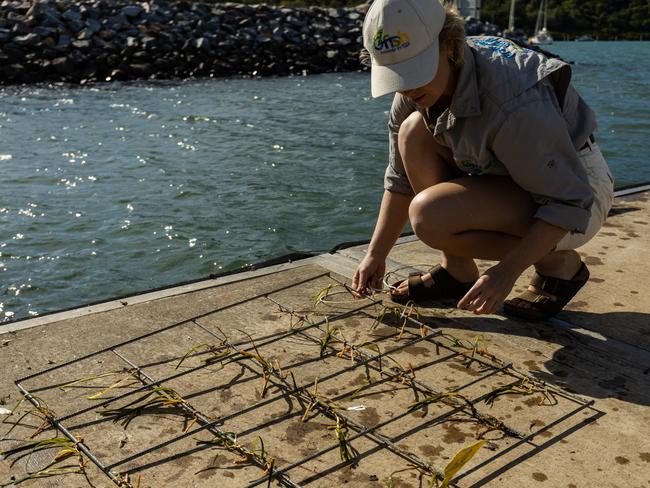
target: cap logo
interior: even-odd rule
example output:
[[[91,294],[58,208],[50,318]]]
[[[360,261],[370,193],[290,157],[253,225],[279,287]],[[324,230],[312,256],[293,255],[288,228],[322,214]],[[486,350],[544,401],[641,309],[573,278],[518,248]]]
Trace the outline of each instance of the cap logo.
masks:
[[[407,48],[410,45],[409,34],[398,31],[395,35],[384,34],[383,29],[378,30],[373,37],[373,47],[380,53],[384,54],[394,52],[401,49]]]

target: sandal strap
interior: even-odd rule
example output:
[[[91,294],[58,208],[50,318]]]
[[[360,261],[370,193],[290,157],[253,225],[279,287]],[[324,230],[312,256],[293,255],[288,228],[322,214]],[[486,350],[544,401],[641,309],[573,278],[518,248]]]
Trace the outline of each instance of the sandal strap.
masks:
[[[473,283],[463,283],[455,278],[444,268],[440,265],[436,265],[428,270],[428,272],[431,276],[433,284],[432,286],[436,286],[438,285],[443,288],[449,293],[454,296],[458,295],[458,298],[462,298],[473,285]]]
[[[536,288],[535,290],[528,289],[521,293],[517,298],[527,302],[540,304],[543,305],[549,303],[555,303],[558,298],[552,295],[547,295],[543,293],[538,293]]]
[[[426,288],[422,279],[422,275],[427,273],[414,272],[409,274],[408,281],[408,290],[407,294],[410,299],[415,299],[419,298],[422,294],[422,289]]]
[[[587,281],[589,277],[589,272],[584,263],[581,263],[581,266],[574,276],[574,277],[568,280],[557,278],[544,276],[536,272],[531,283],[531,288],[536,289],[547,295],[553,296],[555,299],[554,301],[567,303]]]
[[[569,280],[549,277],[536,273],[528,289],[514,299],[508,300],[504,303],[504,311],[508,314],[531,320],[542,320],[553,316],[563,309],[589,279],[589,272],[585,264],[581,263],[580,270]]]
[[[408,293],[402,298],[398,299],[402,301],[411,300],[423,300],[439,298],[460,298],[471,288],[472,284],[461,283],[450,274],[441,265],[437,265],[424,272],[418,272],[410,273],[408,279]],[[431,275],[431,286],[427,286],[422,278],[427,273]]]

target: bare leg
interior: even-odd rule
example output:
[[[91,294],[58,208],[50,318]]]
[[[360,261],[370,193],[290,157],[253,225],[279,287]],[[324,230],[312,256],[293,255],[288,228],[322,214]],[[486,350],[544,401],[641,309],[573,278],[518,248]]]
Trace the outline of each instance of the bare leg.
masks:
[[[398,137],[398,146],[407,174],[410,183],[416,194],[436,184],[454,179],[464,174],[454,165],[453,156],[449,148],[439,145],[426,127],[423,119],[419,112],[413,112],[401,125]]]
[[[545,276],[553,277],[568,280],[574,277],[580,268],[582,262],[579,254],[573,250],[551,252],[541,260],[534,264],[537,272]]]
[[[413,200],[409,209],[409,217],[415,232],[424,243],[443,252],[442,266],[460,282],[473,282],[478,276],[478,270],[472,258],[500,260],[514,247],[531,226],[537,206],[529,194],[507,177],[485,176],[460,176],[453,163],[452,156],[448,149],[438,144],[425,126],[420,113],[414,113],[404,122],[399,135],[399,147],[409,179],[417,195]],[[580,259],[575,251],[551,252],[535,265],[541,274],[567,279],[572,278],[580,265]],[[422,278],[427,283],[426,275]]]
[[[402,157],[409,180],[416,194],[438,184],[452,180],[463,174],[454,164],[452,154],[449,148],[438,144],[426,127],[423,118],[418,112],[414,112],[405,120],[400,129],[398,141],[400,153]],[[478,276],[478,269],[471,257],[462,257],[443,251],[443,259],[441,265],[451,273],[457,279],[463,282],[473,282]],[[427,284],[429,275],[424,275],[423,279]],[[401,288],[406,289],[406,282]]]
[[[416,195],[409,208],[409,215],[413,228],[420,239],[429,246],[443,251],[446,255],[461,258],[479,258],[491,260],[500,260],[515,247],[531,226],[537,206],[529,195],[508,177],[490,176],[466,176],[430,187]],[[580,266],[580,259],[575,251],[552,252],[535,265],[542,274],[567,279],[572,278]],[[449,260],[448,271],[458,279],[463,279],[454,274],[453,260]]]
[[[411,223],[418,237],[429,246],[463,257],[499,260],[515,246],[533,223],[533,216],[537,207],[530,195],[518,186],[509,177],[489,176],[464,176],[448,182],[444,182],[430,187],[416,195],[409,208]]]

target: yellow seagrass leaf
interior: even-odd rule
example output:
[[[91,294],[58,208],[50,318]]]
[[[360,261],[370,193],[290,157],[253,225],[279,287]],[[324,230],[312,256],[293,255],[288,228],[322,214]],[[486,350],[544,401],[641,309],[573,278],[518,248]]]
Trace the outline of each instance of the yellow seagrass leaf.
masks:
[[[485,440],[481,440],[460,450],[456,454],[445,468],[444,473],[445,476],[439,488],[447,488],[451,480],[455,475],[478,451],[487,441]]]

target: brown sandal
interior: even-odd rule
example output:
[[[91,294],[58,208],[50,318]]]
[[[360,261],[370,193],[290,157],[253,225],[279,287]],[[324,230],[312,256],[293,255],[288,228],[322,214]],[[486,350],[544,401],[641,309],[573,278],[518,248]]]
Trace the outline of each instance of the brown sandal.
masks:
[[[589,270],[583,262],[580,268],[573,278],[566,280],[544,276],[536,272],[534,277],[528,289],[516,298],[505,301],[503,309],[505,314],[533,321],[545,320],[559,313],[571,300],[589,279]]]
[[[391,300],[397,303],[404,304],[410,301],[416,302],[430,300],[445,298],[449,298],[458,299],[462,298],[473,285],[473,283],[462,283],[454,278],[449,272],[440,265],[437,265],[423,273],[413,273],[409,274],[408,283],[408,290],[406,294],[395,295],[391,292]],[[421,277],[427,273],[431,274],[432,281],[431,286],[426,286]],[[396,288],[401,284],[403,279],[393,284],[392,289]]]

